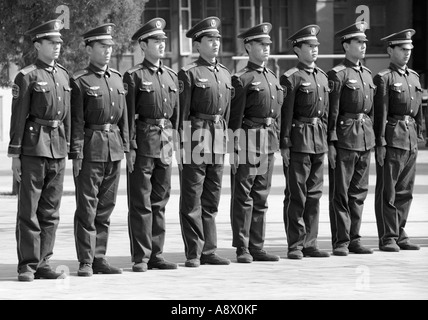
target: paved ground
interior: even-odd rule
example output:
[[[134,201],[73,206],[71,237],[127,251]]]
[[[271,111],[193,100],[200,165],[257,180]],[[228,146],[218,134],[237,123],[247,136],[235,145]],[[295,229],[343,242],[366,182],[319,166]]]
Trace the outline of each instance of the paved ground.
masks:
[[[398,253],[380,252],[377,247],[377,237],[374,213],[374,194],[375,170],[372,164],[370,183],[370,192],[366,202],[361,233],[363,237],[363,243],[375,249],[374,254],[364,256],[351,254],[347,257],[332,257],[324,259],[306,258],[300,261],[286,259],[287,246],[282,218],[282,206],[284,181],[278,156],[276,164],[274,183],[269,200],[270,207],[267,217],[265,249],[281,256],[281,261],[274,263],[236,264],[235,250],[231,246],[231,231],[229,213],[230,190],[229,175],[224,175],[224,186],[218,218],[218,253],[233,260],[230,266],[202,266],[196,269],[184,268],[183,244],[178,216],[178,177],[176,167],[174,168],[172,196],[167,208],[167,232],[164,257],[179,264],[178,270],[165,271],[153,270],[143,273],[132,273],[127,229],[126,176],[122,175],[117,205],[112,217],[110,238],[107,258],[113,264],[124,269],[122,275],[95,275],[90,278],[76,277],[77,267],[73,233],[74,195],[69,162],[65,184],[65,193],[62,201],[61,216],[54,253],[51,262],[52,266],[68,273],[69,277],[62,281],[36,280],[31,283],[17,282],[16,265],[17,261],[15,237],[16,197],[7,194],[11,191],[10,159],[5,156],[6,148],[0,145],[0,300],[7,299],[72,299],[81,300],[96,299],[176,300],[190,303],[199,300],[239,300],[247,304],[251,300],[292,300],[296,299],[355,300],[428,299],[428,221],[427,208],[428,182],[428,150],[422,147],[420,152],[414,200],[406,230],[415,243],[422,245],[421,251],[402,251]],[[325,178],[325,193],[321,201],[321,215],[319,241],[321,249],[331,252],[327,196],[327,179]]]

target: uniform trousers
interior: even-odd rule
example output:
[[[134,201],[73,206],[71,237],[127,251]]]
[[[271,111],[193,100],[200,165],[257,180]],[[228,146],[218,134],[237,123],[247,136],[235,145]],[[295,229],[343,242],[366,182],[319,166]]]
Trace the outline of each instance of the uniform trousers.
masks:
[[[172,165],[165,163],[162,159],[143,156],[137,154],[133,172],[127,175],[128,181],[127,185],[128,191],[128,226],[131,248],[131,254],[132,262],[137,263],[143,262],[147,263],[151,260],[156,260],[157,257],[161,258],[165,241],[165,211],[166,205],[170,197]]]
[[[63,189],[63,185],[65,170],[65,159],[53,159],[42,157],[21,155],[21,180],[18,191],[18,207],[16,227],[17,252],[18,256],[18,273],[30,271],[34,273],[39,268],[48,268],[48,259],[52,256],[56,233],[59,221],[59,211]]]
[[[101,259],[105,257],[108,242],[110,222],[110,217],[115,206],[120,177],[121,161],[97,162],[92,162],[83,160],[81,169],[78,176],[74,178],[76,190],[76,209],[74,219],[75,242],[77,253],[77,258],[80,263],[93,263],[94,258]]]
[[[288,251],[307,249],[318,249],[317,241],[319,220],[320,208],[320,200],[323,191],[324,153],[318,154],[311,154],[295,152],[290,152],[290,162],[288,167],[283,166],[286,179],[286,184],[283,214],[288,246]]]
[[[233,236],[232,246],[238,248],[243,247],[258,250],[263,249],[265,238],[265,233],[266,215],[268,208],[268,204],[267,200],[271,187],[274,162],[274,153],[269,153],[261,156],[262,165],[257,165],[248,161],[244,164],[240,164],[237,170],[236,174],[231,174],[231,220]]]
[[[408,237],[404,229],[406,224],[413,197],[413,192],[416,170],[417,149],[411,150],[406,150],[390,147],[386,147],[386,153],[383,167],[376,165],[376,174],[377,172],[375,199],[375,209],[379,241],[379,245],[382,246],[394,242],[404,244],[408,241]]]
[[[224,169],[224,155],[216,154],[212,156],[217,159],[211,163],[205,162],[201,164],[197,164],[193,162],[187,164],[183,164],[183,168],[180,173],[180,220],[185,250],[186,259],[200,259],[202,254],[207,255],[214,253],[217,248],[217,232],[215,220],[218,213],[218,207],[220,200],[223,173]]]
[[[348,247],[350,243],[358,243],[361,237],[360,232],[364,202],[367,196],[368,192],[369,173],[371,156],[371,151],[354,151],[341,148],[337,148],[336,167],[333,171],[329,165],[329,180],[330,210],[329,210],[333,249],[343,246]]]

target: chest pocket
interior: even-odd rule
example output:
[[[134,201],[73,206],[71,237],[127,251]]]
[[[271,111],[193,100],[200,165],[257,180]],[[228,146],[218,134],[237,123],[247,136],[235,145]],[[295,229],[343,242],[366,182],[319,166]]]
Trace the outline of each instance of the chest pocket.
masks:
[[[280,106],[282,106],[284,99],[284,91],[283,87],[279,84],[276,84],[277,94],[277,101]]]
[[[172,108],[175,105],[178,98],[178,89],[174,86],[170,85],[169,88],[169,95]]]
[[[154,106],[156,103],[155,91],[154,87],[152,83],[148,84],[145,84],[143,82],[139,88],[139,94],[140,92],[139,99],[139,104],[140,104],[144,106]]]
[[[41,84],[39,83],[34,86],[33,93],[33,104],[38,107],[46,108],[48,106],[52,104],[53,100],[51,89],[46,82],[46,84]]]
[[[103,92],[99,89],[92,89],[90,88],[86,90],[87,102],[87,106],[88,110],[99,110],[103,108]]]
[[[253,101],[255,105],[264,105],[265,103],[265,98],[264,100],[265,92],[265,88],[264,88],[259,85],[254,85],[252,84],[248,89],[248,95],[249,93],[248,100]]]
[[[302,84],[299,88],[296,93],[296,102],[299,107],[308,107],[313,105],[316,98],[317,92],[316,88],[309,84],[308,85]]]
[[[397,106],[406,105],[407,97],[406,90],[402,83],[395,83],[390,86],[390,99],[392,104]]]
[[[211,94],[211,85],[209,82],[205,82],[197,81],[196,83],[195,81],[194,99],[198,105],[205,104],[210,104],[212,103]]]
[[[351,79],[346,81],[343,91],[343,96],[345,100],[345,102],[356,104],[362,101],[362,95],[364,94],[363,89],[360,83],[356,80]]]

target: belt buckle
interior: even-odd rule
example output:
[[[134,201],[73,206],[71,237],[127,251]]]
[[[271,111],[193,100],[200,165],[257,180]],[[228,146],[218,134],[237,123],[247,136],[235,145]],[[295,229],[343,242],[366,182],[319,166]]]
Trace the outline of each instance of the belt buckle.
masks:
[[[105,125],[104,131],[108,132],[111,131],[112,124],[109,123]]]
[[[49,124],[52,128],[56,128],[59,127],[60,120],[51,120],[50,119]]]
[[[364,115],[366,114],[363,113],[359,113],[358,116],[358,120],[360,121],[364,119]]]
[[[409,124],[410,120],[410,117],[407,115],[405,115],[404,118],[405,123],[408,124]]]
[[[265,119],[265,125],[267,126],[271,126],[273,122],[273,119],[270,117],[266,118]]]
[[[215,115],[214,119],[214,123],[218,123],[220,120],[220,115]]]
[[[162,130],[163,128],[164,130],[165,126],[166,119],[159,119],[158,122],[159,122],[158,125]]]

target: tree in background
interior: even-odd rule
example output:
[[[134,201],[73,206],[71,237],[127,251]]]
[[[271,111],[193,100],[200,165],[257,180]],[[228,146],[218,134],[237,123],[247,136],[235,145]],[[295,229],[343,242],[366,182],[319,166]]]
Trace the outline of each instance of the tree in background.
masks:
[[[88,62],[84,49],[84,44],[82,40],[82,34],[88,30],[104,23],[112,23],[116,25],[113,35],[115,42],[114,53],[119,56],[128,51],[132,52],[131,36],[140,26],[145,4],[149,0],[0,0],[0,87],[10,86],[11,82],[8,73],[10,63],[22,68],[34,62],[35,56],[35,49],[29,37],[25,35],[26,31],[45,21],[58,18],[63,20],[64,28],[61,32],[64,41],[59,61],[63,65],[72,73],[85,67]]]

